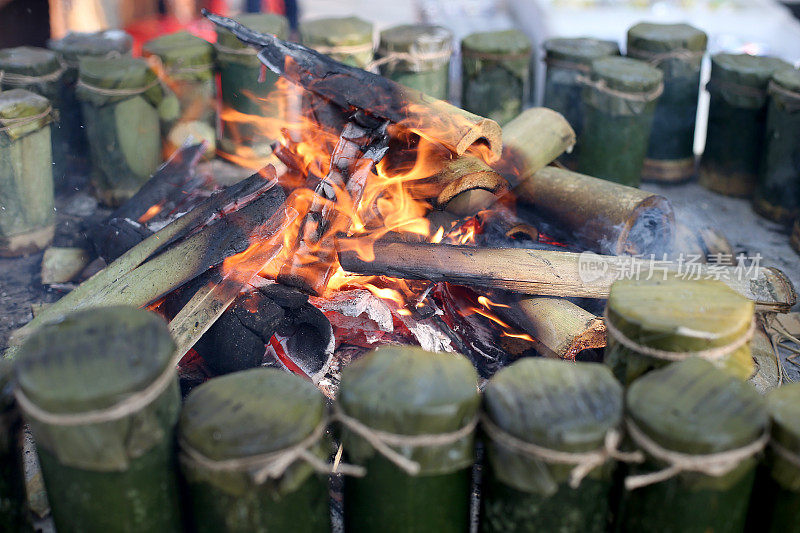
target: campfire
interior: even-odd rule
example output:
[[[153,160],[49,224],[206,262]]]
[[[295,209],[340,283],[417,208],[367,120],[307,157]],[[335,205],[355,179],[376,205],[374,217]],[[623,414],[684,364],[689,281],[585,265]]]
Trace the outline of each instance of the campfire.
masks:
[[[682,264],[667,260],[673,249],[675,219],[669,202],[662,197],[548,165],[575,143],[574,133],[562,115],[543,108],[528,110],[501,129],[499,125],[369,72],[344,65],[303,46],[254,32],[230,19],[207,13],[207,17],[255,49],[262,64],[282,77],[269,98],[250,97],[266,111],[261,117],[223,109],[222,116],[236,132],[276,139],[272,155],[263,159],[245,146],[222,156],[256,171],[249,179],[207,195],[207,182],[195,171],[204,146],[187,146],[178,151],[135,196],[93,231],[92,240],[110,265],[43,312],[16,334],[15,345],[41,324],[71,309],[120,303],[145,306],[166,316],[179,346],[177,360],[188,388],[214,375],[266,364],[280,367],[310,379],[333,397],[340,369],[353,357],[383,344],[417,344],[428,350],[465,353],[485,378],[523,354],[594,360],[605,345],[605,329],[599,314],[612,282],[633,272],[650,277],[680,273]],[[698,265],[697,277],[714,275],[767,310],[789,310],[795,298],[791,285],[778,270],[742,266]]]

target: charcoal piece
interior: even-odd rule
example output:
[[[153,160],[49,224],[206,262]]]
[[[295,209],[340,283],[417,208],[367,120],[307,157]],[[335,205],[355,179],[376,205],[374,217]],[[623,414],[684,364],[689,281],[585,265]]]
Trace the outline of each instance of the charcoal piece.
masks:
[[[109,264],[153,233],[144,225],[130,219],[112,218],[90,229],[89,236],[98,255],[104,259]]]
[[[277,332],[287,338],[288,355],[307,375],[312,376],[317,374],[324,369],[329,357],[328,348],[332,338],[332,328],[326,316],[318,309],[309,303],[296,309],[287,309],[283,324],[279,327]]]
[[[263,294],[282,307],[289,309],[297,309],[308,303],[308,295],[307,295],[292,287],[278,283],[275,283],[259,289]]]
[[[234,302],[209,329],[193,347],[211,370],[218,374],[225,374],[256,367],[262,365],[266,345],[279,325],[283,322],[284,312],[282,308],[257,291],[239,297]]]

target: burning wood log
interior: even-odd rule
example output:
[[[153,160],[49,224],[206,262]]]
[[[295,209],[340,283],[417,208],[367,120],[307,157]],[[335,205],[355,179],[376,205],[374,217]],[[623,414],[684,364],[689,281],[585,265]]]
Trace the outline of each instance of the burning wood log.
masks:
[[[539,229],[556,238],[578,243],[590,250],[605,254],[658,255],[668,252],[672,246],[674,230],[674,214],[670,202],[664,197],[645,191],[555,167],[546,167],[534,173],[515,188],[518,199],[533,206],[542,223]]]
[[[493,169],[481,159],[473,156],[463,156],[446,164],[433,178],[444,186],[435,201],[440,207],[461,216],[470,215],[488,207],[509,188],[517,185],[554,160],[575,144],[575,133],[562,115],[546,108],[533,108],[524,112],[503,128],[505,143],[502,160]]]
[[[345,205],[355,210],[362,197],[367,180],[375,164],[381,160],[388,149],[387,122],[376,121],[360,112],[345,127],[331,157],[330,172],[315,188],[312,203],[300,226],[294,251],[290,262],[282,267],[278,278],[280,282],[301,288],[318,296],[324,289],[336,266],[336,249],[334,238],[338,232],[347,233],[353,219],[341,211]]]
[[[107,306],[112,300],[118,303],[149,302],[146,298],[155,298],[154,294],[171,290],[227,257],[243,250],[249,242],[249,237],[259,225],[264,225],[274,211],[282,204],[284,196],[281,188],[275,186],[274,171],[269,167],[262,172],[217,193],[188,213],[146,239],[62,298],[42,311],[30,322],[15,332],[6,356],[12,356],[18,346],[28,335],[47,322],[53,321],[77,309],[100,305]],[[134,274],[138,267],[162,250],[168,250],[155,258],[159,261]],[[260,204],[235,218],[230,215],[260,200]],[[169,247],[188,236],[180,248],[182,252],[175,252]],[[214,239],[218,239],[214,246],[205,246]],[[200,231],[195,231],[207,224],[212,224]],[[153,279],[143,273],[147,270]],[[187,261],[187,257],[194,257],[193,261]],[[161,270],[153,267],[160,265]]]
[[[109,263],[153,233],[145,224],[162,213],[170,213],[180,201],[196,188],[194,183],[197,179],[195,168],[205,151],[205,143],[192,145],[188,145],[175,152],[172,157],[159,168],[135,195],[114,211],[109,217],[89,230],[89,236],[93,243],[98,254]]]
[[[500,307],[496,309],[499,315],[529,334],[533,337],[538,352],[546,357],[574,360],[582,350],[603,348],[606,344],[606,331],[603,320],[566,299],[549,297],[520,297],[516,302],[510,303],[509,307]]]
[[[465,285],[498,288],[541,296],[607,298],[612,283],[618,279],[637,276],[643,279],[682,274],[688,279],[718,279],[754,302],[763,311],[788,312],[797,300],[796,292],[788,278],[778,269],[756,266],[734,266],[687,264],[664,261],[651,261],[621,256],[604,256],[596,254],[524,249],[487,248],[429,243],[378,243],[374,245],[374,261],[364,261],[354,251],[344,251],[339,254],[340,263],[346,271],[359,274],[386,275],[401,278],[448,282]],[[358,245],[354,243],[347,246],[348,250],[359,250]]]
[[[460,156],[476,144],[488,161],[499,160],[502,148],[500,127],[496,122],[473,114],[373,73],[345,65],[302,45],[282,40],[274,36],[255,32],[230,19],[203,10],[203,14],[215,24],[228,30],[245,43],[260,50],[257,57],[272,71],[345,109],[362,109],[377,117],[399,125],[425,138],[442,144]]]

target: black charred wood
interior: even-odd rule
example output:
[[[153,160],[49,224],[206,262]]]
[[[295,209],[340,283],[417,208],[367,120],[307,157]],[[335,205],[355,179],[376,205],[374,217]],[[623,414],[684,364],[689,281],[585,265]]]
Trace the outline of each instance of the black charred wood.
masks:
[[[197,177],[196,167],[205,150],[205,144],[202,143],[181,148],[157,170],[135,195],[118,208],[106,219],[90,228],[88,234],[98,255],[110,263],[154,232],[139,220],[154,206],[159,206],[159,214],[150,220],[160,220],[172,213],[181,202],[202,184],[203,180]]]

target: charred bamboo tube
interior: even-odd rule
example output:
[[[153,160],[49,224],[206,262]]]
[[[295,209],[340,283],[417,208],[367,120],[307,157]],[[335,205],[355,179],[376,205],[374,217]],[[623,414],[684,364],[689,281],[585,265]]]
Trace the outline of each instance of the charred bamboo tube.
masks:
[[[546,357],[574,360],[577,354],[586,349],[603,348],[606,344],[606,330],[603,320],[566,299],[550,297],[523,297],[509,307],[497,307],[495,311],[533,337],[538,352]]]
[[[274,188],[274,182],[257,174],[212,196],[202,204],[146,239],[120,257],[110,265],[96,274],[56,302],[44,309],[30,322],[15,332],[5,357],[12,357],[18,346],[35,329],[48,322],[53,321],[76,309],[87,307],[96,294],[112,285],[138,267],[157,252],[164,249],[204,224],[265,194]],[[182,257],[176,265],[184,263]],[[166,271],[173,269],[174,265]]]
[[[553,167],[544,167],[517,186],[515,191],[521,201],[532,204],[541,220],[548,225],[539,229],[551,234],[555,239],[564,238],[572,242],[576,241],[590,250],[605,254],[658,255],[668,251],[672,245],[674,229],[674,214],[670,201],[659,195],[574,172]]]
[[[471,215],[488,207],[502,194],[511,186],[520,184],[573,146],[575,142],[575,133],[563,115],[546,108],[532,108],[522,113],[503,128],[505,142],[502,160],[493,169],[478,157],[466,155],[448,162],[433,178],[443,187],[436,200],[439,206],[460,216]]]
[[[435,201],[438,206],[447,210],[451,210],[450,202],[458,197],[474,191],[484,191],[492,194],[486,197],[488,202],[487,206],[500,194],[508,189],[508,181],[477,156],[465,155],[447,162],[432,178],[441,188]],[[463,203],[463,198],[458,200]]]
[[[226,28],[246,44],[261,49],[257,57],[274,72],[345,109],[357,108],[367,111],[372,115],[399,125],[427,139],[440,143],[460,156],[475,144],[486,150],[485,158],[491,161],[499,159],[502,148],[502,133],[497,122],[476,115],[375,74],[339,63],[332,59],[302,45],[282,40],[272,35],[262,34],[249,29],[229,18],[216,15],[204,10],[203,14],[217,25]]]
[[[59,532],[111,531],[178,532],[182,530],[176,458],[173,449],[175,430],[180,410],[179,386],[172,358],[175,346],[161,317],[146,311],[124,307],[109,307],[78,312],[55,324],[48,324],[27,340],[15,362],[16,399],[34,437],[55,525]]]
[[[716,265],[686,265],[676,262],[651,261],[627,257],[525,249],[490,248],[428,243],[387,243],[379,242],[374,245],[375,261],[363,261],[353,250],[339,253],[340,264],[347,271],[360,274],[385,275],[409,279],[421,279],[433,281],[446,281],[457,284],[504,289],[541,296],[607,298],[612,283],[618,279],[637,276],[643,279],[682,274],[688,279],[719,279],[737,292],[755,302],[757,309],[781,312],[788,312],[797,300],[796,292],[788,278],[778,269],[756,266],[727,267]],[[342,249],[351,250],[358,249],[354,242]]]

